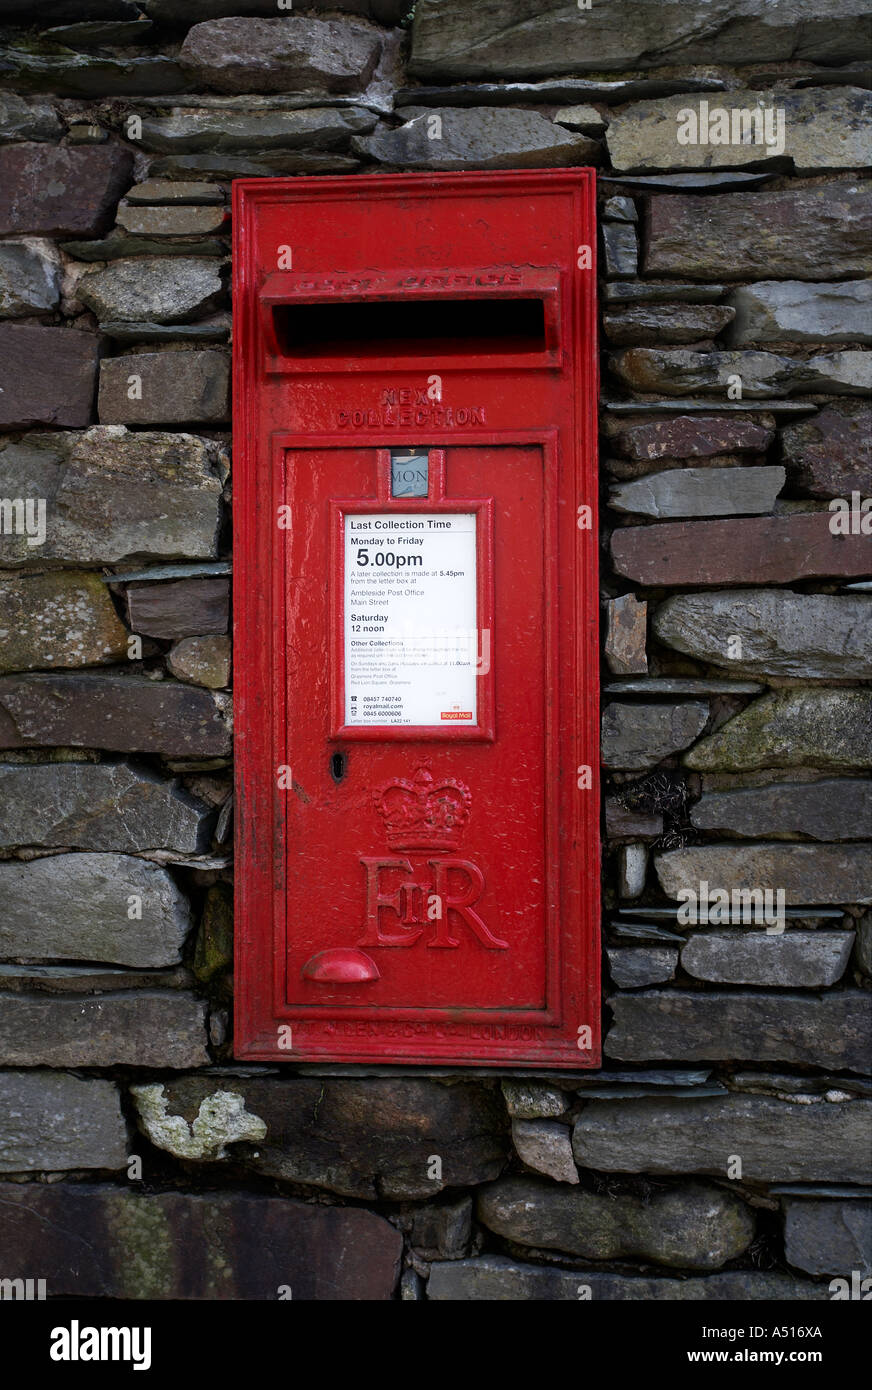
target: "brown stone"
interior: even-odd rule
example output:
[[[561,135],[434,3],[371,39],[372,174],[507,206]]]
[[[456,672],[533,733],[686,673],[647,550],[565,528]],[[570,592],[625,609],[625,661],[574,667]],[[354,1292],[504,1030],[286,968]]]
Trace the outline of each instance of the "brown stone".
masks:
[[[133,162],[132,153],[116,145],[94,146],[54,146],[42,144],[19,144],[0,149],[0,235],[27,234],[95,236],[105,231],[111,220],[114,207],[129,181]]]
[[[648,669],[646,650],[647,616],[647,602],[640,603],[630,594],[607,602],[607,630],[605,644],[605,657],[610,670],[618,675],[646,674]]]
[[[770,517],[690,521],[618,529],[612,534],[611,549],[616,572],[644,586],[784,583],[802,579],[864,576],[869,570],[868,537],[834,535],[830,532],[830,512],[816,512]]]
[[[838,497],[849,498],[854,490],[860,491],[865,498],[872,494],[872,411],[865,403],[844,401],[830,403],[812,418],[786,426],[782,433],[783,458],[793,482],[813,496],[828,498]]]
[[[130,585],[127,591],[127,603],[131,630],[139,634],[168,640],[214,633],[223,634],[227,632],[229,617],[229,581],[223,577],[206,577]]]
[[[625,806],[615,798],[607,798],[605,804],[606,835],[610,839],[657,839],[663,832],[663,816],[658,813],[641,811]]]
[[[683,416],[679,415],[622,427],[615,443],[617,450],[635,459],[649,461],[664,458],[706,458],[744,452],[763,453],[774,439],[774,419],[770,416],[747,417],[735,416]]]
[[[23,995],[8,993],[0,996],[0,1062],[5,1066],[107,1067],[117,1065],[180,1068],[208,1065],[210,1059],[206,1050],[205,1003],[176,990],[133,990],[87,997],[80,995]]]
[[[154,752],[176,757],[204,757],[227,756],[231,745],[225,697],[177,681],[154,681],[134,675],[90,673],[11,675],[0,678],[0,748],[17,748],[38,745],[102,748],[115,751]]]
[[[0,576],[0,674],[38,669],[105,665],[127,658],[127,632],[117,615],[107,588],[98,575],[88,571],[56,571],[24,576]]]
[[[401,1235],[385,1218],[361,1208],[313,1205],[285,1196],[224,1192],[201,1194],[177,1192],[150,1193],[107,1185],[5,1183],[0,1196],[0,1266],[5,1270],[49,1271],[48,1285],[55,1297],[134,1300],[232,1300],[375,1301],[391,1299],[399,1270],[403,1244]]]
[[[178,679],[213,689],[220,689],[230,684],[231,642],[228,636],[208,635],[185,637],[173,647],[167,658],[168,668]]]
[[[0,328],[0,379],[4,383],[0,400],[0,427],[8,429],[25,428],[34,425],[49,425],[55,427],[84,427],[92,422],[98,363],[98,341],[92,334],[71,328],[13,324],[2,324]]]
[[[653,196],[649,204],[644,270],[646,274],[674,274],[695,279],[793,278],[820,281],[823,272],[833,279],[863,275],[872,270],[872,254],[868,234],[872,195],[864,185],[824,183],[807,188],[772,192],[731,194],[716,198],[670,195]]]
[[[230,413],[230,365],[228,353],[220,350],[193,350],[138,353],[104,360],[101,365],[98,405],[100,422],[104,424],[166,425],[194,423],[218,425],[228,422]]]

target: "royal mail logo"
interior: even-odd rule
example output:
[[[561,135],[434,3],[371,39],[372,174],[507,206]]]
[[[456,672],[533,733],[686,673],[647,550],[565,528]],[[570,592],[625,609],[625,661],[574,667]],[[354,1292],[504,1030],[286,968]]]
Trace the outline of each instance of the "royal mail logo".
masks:
[[[473,718],[473,713],[470,711],[443,711],[439,713],[442,720],[455,721],[471,721]]]

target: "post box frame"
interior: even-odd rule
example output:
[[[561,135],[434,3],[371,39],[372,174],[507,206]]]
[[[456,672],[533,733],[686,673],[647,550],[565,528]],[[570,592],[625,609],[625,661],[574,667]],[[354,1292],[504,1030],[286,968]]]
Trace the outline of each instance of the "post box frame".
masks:
[[[575,499],[572,518],[554,508],[553,528],[559,527],[564,556],[570,526],[575,534],[574,588],[557,569],[556,537],[546,537],[552,591],[560,593],[562,621],[573,625],[572,661],[560,670],[556,634],[549,633],[549,681],[576,711],[575,735],[547,765],[548,835],[561,838],[560,865],[578,914],[573,939],[561,940],[560,897],[548,903],[548,1003],[545,1011],[522,1010],[516,1022],[490,1023],[487,1010],[467,1010],[468,1043],[447,1009],[443,1036],[435,1029],[409,1053],[415,1025],[433,1010],[412,1008],[390,1010],[395,1034],[387,1027],[375,1042],[367,1031],[366,1009],[354,1004],[331,1010],[338,1022],[360,1027],[359,1041],[344,1033],[336,1044],[307,1049],[307,1061],[544,1068],[589,1067],[599,1065],[599,797],[597,486],[596,472],[597,404],[594,171],[576,169],[503,174],[378,175],[292,180],[292,191],[304,194],[315,185],[328,210],[331,198],[392,198],[412,180],[420,192],[456,187],[489,192],[522,185],[531,192],[570,190],[575,204],[578,250],[586,240],[589,268],[575,277],[561,270],[553,301],[564,341],[573,344],[573,430],[561,442],[552,428],[452,429],[451,448],[515,445],[542,448],[549,488],[556,460],[568,473],[567,493]],[[238,250],[234,266],[234,508],[235,554],[234,604],[237,789],[236,810],[237,855],[235,1056],[243,1061],[301,1060],[293,1045],[282,1051],[281,1029],[291,1034],[299,1009],[285,1005],[285,960],[274,951],[274,934],[285,918],[284,871],[290,849],[284,807],[291,792],[277,791],[275,773],[288,747],[286,665],[275,662],[273,637],[284,630],[286,594],[282,536],[274,520],[284,494],[287,450],[367,448],[385,450],[384,429],[272,434],[268,458],[257,437],[257,342],[265,347],[268,374],[284,375],[284,365],[269,367],[270,342],[264,326],[252,250],[253,216],[258,205],[286,190],[290,180],[238,180],[233,187]],[[421,427],[398,436],[403,444],[435,450],[446,447],[445,432]],[[336,726],[333,694],[331,736],[383,738],[391,730]],[[404,499],[404,510],[437,510],[431,499]],[[488,737],[479,730],[445,730],[443,737]],[[334,497],[333,505],[363,511],[360,501]],[[405,370],[420,365],[413,356],[393,364]],[[562,1020],[562,1032],[552,1038],[540,1035]],[[452,497],[445,510],[462,511],[466,504]],[[546,350],[562,362],[562,349],[551,341]],[[573,998],[571,1018],[566,1015],[566,997]],[[451,368],[467,365],[460,354]],[[549,609],[548,626],[558,621]]]

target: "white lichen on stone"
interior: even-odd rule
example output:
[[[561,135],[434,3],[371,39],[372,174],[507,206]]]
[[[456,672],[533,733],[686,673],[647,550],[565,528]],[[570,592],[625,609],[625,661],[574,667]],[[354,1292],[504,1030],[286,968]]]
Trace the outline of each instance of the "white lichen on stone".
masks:
[[[169,1114],[165,1088],[161,1083],[131,1086],[142,1130],[156,1146],[180,1158],[212,1161],[227,1157],[226,1144],[260,1140],[266,1137],[267,1125],[261,1118],[246,1111],[244,1097],[233,1092],[219,1090],[208,1096],[201,1102],[197,1116],[190,1125],[182,1116]]]

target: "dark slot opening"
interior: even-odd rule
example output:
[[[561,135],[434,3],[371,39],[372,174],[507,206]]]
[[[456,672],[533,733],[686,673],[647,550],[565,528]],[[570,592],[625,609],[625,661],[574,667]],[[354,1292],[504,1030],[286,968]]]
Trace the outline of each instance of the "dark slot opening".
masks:
[[[347,762],[346,753],[338,752],[332,755],[331,760],[331,774],[334,781],[338,783],[344,778],[347,768]]]
[[[276,305],[274,309],[274,322],[280,353],[291,358],[366,358],[386,356],[459,355],[474,351],[483,355],[544,352],[546,346],[544,304],[539,298],[481,299],[446,299]]]

